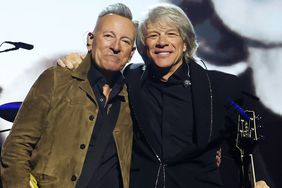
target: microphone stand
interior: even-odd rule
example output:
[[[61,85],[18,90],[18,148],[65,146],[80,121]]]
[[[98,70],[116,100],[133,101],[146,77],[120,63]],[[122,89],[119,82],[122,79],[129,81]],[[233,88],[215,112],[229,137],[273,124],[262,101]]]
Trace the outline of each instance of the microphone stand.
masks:
[[[20,49],[18,47],[15,47],[11,48],[0,51],[0,53],[5,52],[17,50]],[[0,45],[1,48],[2,44],[6,43],[4,42],[3,41]]]
[[[11,51],[18,50],[20,48],[15,47],[13,48],[11,48],[0,51],[0,53]]]
[[[9,129],[3,129],[5,130],[0,130],[0,133],[6,132],[11,130]]]

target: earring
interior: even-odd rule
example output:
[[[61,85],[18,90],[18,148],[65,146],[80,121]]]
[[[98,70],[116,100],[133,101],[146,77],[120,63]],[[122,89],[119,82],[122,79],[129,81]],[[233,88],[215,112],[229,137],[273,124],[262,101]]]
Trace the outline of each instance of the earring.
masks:
[[[86,44],[88,51],[91,51],[92,47],[92,43],[94,38],[94,34],[90,32],[89,32],[87,36],[87,43]]]
[[[91,32],[89,32],[88,35],[89,38],[92,39],[94,38],[94,34]]]

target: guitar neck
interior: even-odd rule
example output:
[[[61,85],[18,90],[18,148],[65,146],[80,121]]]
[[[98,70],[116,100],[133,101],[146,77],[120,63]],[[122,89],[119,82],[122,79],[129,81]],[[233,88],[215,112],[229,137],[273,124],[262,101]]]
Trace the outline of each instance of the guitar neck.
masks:
[[[255,168],[253,157],[253,155],[252,154],[249,154],[245,155],[241,155],[242,167],[242,184],[241,182],[242,188],[254,188],[255,186],[256,181]]]
[[[256,182],[255,167],[252,152],[253,154],[253,149],[257,142],[258,138],[256,126],[256,116],[254,111],[244,111],[245,116],[242,116],[242,114],[239,114],[238,118],[237,137],[236,142],[236,146],[239,150],[240,151],[242,167],[241,168],[241,177],[242,175],[241,182],[241,187],[244,188],[254,188]]]

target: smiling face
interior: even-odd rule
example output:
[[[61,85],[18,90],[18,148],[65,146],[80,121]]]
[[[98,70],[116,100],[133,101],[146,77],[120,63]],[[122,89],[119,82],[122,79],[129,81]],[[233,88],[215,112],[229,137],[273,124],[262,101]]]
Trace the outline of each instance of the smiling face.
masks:
[[[183,40],[181,36],[177,27],[171,24],[166,23],[152,22],[154,23],[148,22],[147,27],[145,38],[145,44],[147,48],[147,53],[148,57],[152,60],[157,67],[162,68],[166,68],[170,67],[170,72],[173,72],[182,64],[183,54],[186,50],[186,45]]]
[[[117,15],[113,14],[109,14],[99,18],[95,29],[93,41],[92,46],[92,58],[100,68],[105,70],[112,71],[120,71],[124,66],[128,62],[132,56],[135,50],[134,45],[135,34],[136,30],[134,25],[132,21],[127,18]]]

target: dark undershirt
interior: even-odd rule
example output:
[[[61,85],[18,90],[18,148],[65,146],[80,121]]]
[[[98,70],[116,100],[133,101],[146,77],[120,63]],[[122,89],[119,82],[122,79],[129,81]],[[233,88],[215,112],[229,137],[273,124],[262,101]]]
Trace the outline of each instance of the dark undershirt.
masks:
[[[97,137],[103,126],[109,126],[104,123],[107,118],[113,118],[114,114],[119,113],[119,109],[114,111],[112,110],[111,105],[117,105],[117,101],[120,103],[118,95],[124,83],[122,75],[119,73],[117,81],[111,86],[112,90],[108,99],[107,105],[105,104],[106,100],[105,96],[103,95],[103,91],[102,86],[106,84],[106,80],[105,79],[93,62],[92,61],[91,66],[88,74],[88,78],[98,103],[99,109],[96,122],[89,145],[89,147],[84,164],[81,176],[80,175],[79,182],[88,179],[86,178],[91,172],[92,176],[87,187],[90,188],[122,188],[122,182],[120,170],[117,153],[113,136],[108,141],[107,147],[102,149],[104,153],[100,164],[97,169],[85,168],[87,166],[91,166],[93,160],[89,156],[90,152],[94,152],[94,157],[96,152],[103,152],[101,151],[96,151],[95,146],[99,144],[104,137]],[[77,188],[82,188],[78,182]],[[113,127],[116,125],[112,125]]]
[[[194,145],[193,138],[193,129],[194,131],[193,122],[193,108],[191,92],[191,86],[185,83],[190,80],[188,73],[188,65],[184,62],[168,80],[167,82],[160,81],[160,78],[150,73],[144,83],[144,90],[148,103],[144,109],[150,111],[149,116],[149,126],[153,129],[153,133],[159,144],[157,151],[161,151],[160,155],[164,161],[169,160],[188,149]]]

